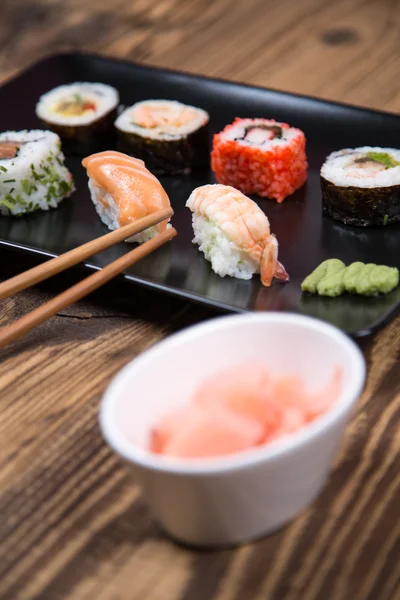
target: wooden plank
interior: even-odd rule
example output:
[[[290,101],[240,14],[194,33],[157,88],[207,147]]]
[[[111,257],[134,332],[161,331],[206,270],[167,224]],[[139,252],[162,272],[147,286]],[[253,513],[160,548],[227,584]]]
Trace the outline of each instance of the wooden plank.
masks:
[[[151,521],[137,489],[118,460],[104,444],[97,423],[98,400],[113,375],[132,358],[169,333],[216,313],[138,289],[133,299],[119,282],[60,314],[0,354],[0,598],[6,600],[298,600],[397,600],[400,596],[398,565],[400,542],[398,523],[400,444],[400,317],[374,338],[362,344],[368,360],[369,378],[327,485],[316,502],[287,528],[254,544],[216,553],[195,552],[170,543]],[[1,82],[46,54],[73,49],[90,50],[153,64],[398,112],[400,108],[399,41],[400,10],[397,1],[363,0],[302,0],[298,2],[263,0],[190,0],[114,0],[113,4],[105,0],[25,0],[19,3],[5,0],[0,21],[0,78]],[[0,324],[6,325],[71,283],[68,276],[1,302]],[[9,276],[11,254],[1,251],[2,276]]]

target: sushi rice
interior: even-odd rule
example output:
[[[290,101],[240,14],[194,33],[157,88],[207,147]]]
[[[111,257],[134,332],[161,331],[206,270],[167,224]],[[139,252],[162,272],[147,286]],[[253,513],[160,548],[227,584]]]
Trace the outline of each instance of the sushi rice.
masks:
[[[321,176],[335,185],[345,187],[352,186],[360,188],[373,188],[400,185],[400,149],[365,146],[353,149],[345,149],[331,153],[326,159],[321,169]],[[374,156],[387,155],[393,160],[393,166],[389,168],[382,163],[365,160],[369,156]]]
[[[198,244],[200,251],[204,253],[205,258],[210,262],[215,273],[222,277],[227,276],[248,280],[252,278],[253,274],[259,272],[259,265],[249,256],[247,252],[231,241],[227,235],[223,232],[218,224],[207,217],[200,214],[193,213],[192,218],[192,223],[194,234],[193,243]]]
[[[13,156],[0,159],[0,214],[7,215],[20,215],[38,210],[46,210],[57,207],[63,198],[70,196],[74,189],[73,177],[64,164],[64,157],[59,136],[52,132],[43,130],[26,130],[22,131],[8,131],[0,134],[0,156],[4,155],[1,150],[10,146],[10,142],[15,142]]]

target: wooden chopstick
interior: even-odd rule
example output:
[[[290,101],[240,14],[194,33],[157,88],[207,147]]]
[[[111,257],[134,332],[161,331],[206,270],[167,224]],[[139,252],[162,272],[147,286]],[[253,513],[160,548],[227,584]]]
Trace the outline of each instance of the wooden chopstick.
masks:
[[[173,238],[177,235],[176,229],[171,227],[150,240],[142,244],[95,273],[80,282],[24,316],[10,325],[0,329],[0,347],[3,347],[17,338],[23,335],[61,310],[74,303],[101,286],[123,271],[149,254],[154,250]]]
[[[166,219],[170,218],[173,214],[172,208],[161,210],[104,235],[35,267],[7,280],[0,284],[0,299],[6,298],[38,283],[66,269],[83,261],[87,258],[96,254]]]

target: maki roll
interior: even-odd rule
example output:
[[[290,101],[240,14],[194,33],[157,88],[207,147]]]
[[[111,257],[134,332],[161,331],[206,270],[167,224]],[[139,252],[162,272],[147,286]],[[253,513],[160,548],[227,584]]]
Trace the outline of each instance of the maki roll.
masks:
[[[334,152],[328,156],[321,169],[321,182],[323,206],[323,212],[327,215],[346,224],[360,226],[383,225],[394,222],[400,221],[400,150],[391,148],[369,147],[368,146],[352,149],[345,149]]]
[[[121,151],[142,159],[150,170],[157,174],[169,174],[189,172],[193,169],[206,166],[209,160],[208,141],[208,129],[209,115],[204,110],[175,101],[163,100],[146,100],[135,104],[122,112],[114,124],[117,130],[117,148]]]
[[[142,160],[114,151],[105,151],[86,157],[82,162],[89,178],[89,189],[95,208],[101,219],[109,229],[114,230],[160,210],[170,207],[170,202],[167,194],[156,177],[148,171]],[[126,241],[142,243],[152,238],[170,226],[167,219],[127,239]]]
[[[306,139],[302,131],[287,124],[261,118],[253,119],[244,119],[236,118],[232,124],[226,126],[224,130],[214,136],[211,158],[211,166],[219,183],[233,186],[247,194],[255,194],[273,199],[280,203],[288,196],[303,185],[307,179],[307,171],[308,167],[305,149]]]
[[[72,84],[62,85],[42,95],[36,107],[36,115],[46,127],[56,132],[62,139],[65,152],[73,154],[83,155],[115,146],[115,132],[113,124],[117,113],[117,108],[119,101],[119,94],[116,89],[108,85],[100,83],[83,83],[77,82]]]
[[[284,267],[278,260],[278,243],[276,238],[270,231],[270,225],[267,217],[257,204],[233,187],[216,184],[200,186],[194,190],[187,201],[186,205],[192,212],[192,223],[195,236],[192,242],[197,244],[207,260],[211,262],[212,269],[221,277],[228,276],[244,279],[251,279],[254,273],[261,273],[261,280],[263,285],[270,286],[274,277],[283,281],[288,281],[289,277]]]
[[[64,156],[61,150],[61,144],[59,136],[52,132],[39,130],[9,131],[0,134],[0,214],[7,215],[20,215],[38,210],[47,210],[51,207],[55,208],[63,198],[70,196],[74,189],[73,177],[64,164]]]

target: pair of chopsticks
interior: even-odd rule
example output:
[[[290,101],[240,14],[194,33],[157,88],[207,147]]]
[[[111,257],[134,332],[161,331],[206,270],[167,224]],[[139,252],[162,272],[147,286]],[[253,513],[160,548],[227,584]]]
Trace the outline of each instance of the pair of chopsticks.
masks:
[[[81,299],[125,270],[177,235],[176,231],[172,226],[153,238],[130,251],[108,265],[24,316],[10,325],[0,329],[0,347],[3,347],[42,323],[61,310]],[[38,283],[77,264],[94,255],[162,221],[170,218],[173,214],[173,210],[169,208],[161,210],[91,241],[12,278],[0,284],[0,299],[6,298]]]

